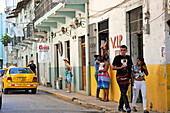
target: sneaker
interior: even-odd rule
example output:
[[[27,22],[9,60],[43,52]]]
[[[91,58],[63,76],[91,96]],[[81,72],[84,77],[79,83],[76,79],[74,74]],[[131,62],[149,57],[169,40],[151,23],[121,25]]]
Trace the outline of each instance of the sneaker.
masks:
[[[66,93],[70,93],[72,91],[66,91]]]
[[[130,113],[131,112],[131,108],[127,108],[126,111],[127,109],[127,113]]]
[[[144,113],[149,113],[149,111],[145,110]]]
[[[119,108],[118,111],[121,112],[126,112],[123,108]]]
[[[102,100],[102,98],[98,97],[96,97],[96,100]]]
[[[132,112],[137,112],[137,110],[134,106],[132,110],[134,111]]]

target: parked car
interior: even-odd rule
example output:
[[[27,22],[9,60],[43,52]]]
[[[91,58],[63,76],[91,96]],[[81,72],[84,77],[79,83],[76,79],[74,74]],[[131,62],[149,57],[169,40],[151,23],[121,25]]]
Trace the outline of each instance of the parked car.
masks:
[[[0,69],[0,109],[1,111],[2,103],[2,78],[3,72],[6,70],[4,69]]]
[[[8,94],[8,91],[11,90],[23,90],[27,91],[31,90],[31,93],[34,94],[36,93],[37,87],[38,86],[37,79],[36,75],[34,74],[30,68],[24,67],[13,67],[5,69],[4,73],[3,74],[2,83],[2,87],[4,94]]]

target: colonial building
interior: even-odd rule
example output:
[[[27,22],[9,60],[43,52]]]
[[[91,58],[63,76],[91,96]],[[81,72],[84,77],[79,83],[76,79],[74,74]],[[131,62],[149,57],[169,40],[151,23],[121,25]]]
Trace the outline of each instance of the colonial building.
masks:
[[[73,74],[71,86],[72,91],[88,95],[95,96],[97,85],[94,76],[94,54],[102,54],[101,48],[105,47],[108,56],[108,60],[111,68],[114,57],[119,54],[120,46],[124,44],[128,46],[128,53],[131,57],[135,65],[138,56],[144,57],[149,71],[149,76],[146,77],[147,87],[147,97],[148,103],[147,105],[148,109],[163,112],[170,110],[169,82],[170,68],[170,60],[169,31],[169,21],[170,16],[168,13],[168,1],[142,0],[113,0],[115,1],[109,0],[106,1],[100,0],[35,0],[27,1],[29,0],[24,0],[19,2],[14,14],[17,16],[17,20],[16,24],[18,28],[23,28],[25,35],[16,37],[16,44],[14,48],[16,49],[18,66],[25,66],[32,58],[37,66],[38,76],[40,84],[50,86],[57,88],[58,81],[62,83],[60,89],[66,90],[67,86],[64,80],[65,76],[65,64],[63,60],[66,56],[69,59]],[[109,73],[111,78],[109,99],[115,101],[119,101],[120,93],[116,80],[116,71],[114,71],[109,68]],[[49,59],[48,63],[39,61],[40,55],[37,51],[38,48],[51,49],[50,54],[44,56],[44,60]],[[132,87],[129,87],[128,95],[130,101],[132,96]],[[43,44],[42,45],[37,48],[37,43]],[[44,44],[48,44],[50,46],[41,46]],[[20,24],[25,22],[28,24]]]
[[[90,39],[94,37],[97,41],[93,42],[93,45],[96,45],[96,53],[100,53],[100,47],[105,45],[104,44],[106,41],[109,45],[109,49],[110,66],[115,56],[119,54],[120,46],[123,44],[128,46],[128,54],[131,55],[134,64],[136,64],[136,60],[138,56],[142,56],[145,60],[149,71],[149,76],[145,77],[147,84],[147,97],[148,103],[147,105],[148,109],[155,110],[161,112],[167,112],[167,110],[170,110],[170,99],[169,92],[170,94],[169,87],[170,82],[169,76],[170,71],[169,67],[170,61],[170,47],[168,43],[170,42],[169,37],[169,28],[167,22],[169,20],[170,16],[167,11],[168,3],[167,1],[143,0],[114,0],[114,3],[112,0],[108,0],[104,2],[101,0],[89,0],[89,17],[90,31],[89,29],[90,35]],[[115,101],[119,101],[120,95],[119,89],[116,81],[115,72],[110,69],[111,80],[110,89],[110,99]],[[92,95],[95,95],[96,87],[94,75],[94,68],[92,65],[91,70],[91,87]],[[128,96],[131,97],[131,92],[129,88]]]
[[[56,87],[56,83],[58,78],[62,78],[63,89],[67,89],[66,82],[64,81],[65,75],[65,64],[63,60],[66,56],[68,58],[72,67],[73,78],[72,83],[72,91],[78,92],[86,94],[90,94],[90,76],[89,71],[90,73],[89,66],[89,55],[88,53],[89,49],[88,40],[89,42],[88,35],[88,0],[67,0],[63,1],[55,2],[57,5],[54,7],[35,22],[34,26],[38,29],[46,30],[49,34],[50,42],[52,48],[51,55],[52,57],[51,62],[49,68],[49,82],[51,83],[52,87]],[[42,0],[39,5],[41,9],[43,5],[43,2],[45,6],[45,0]],[[43,13],[44,12],[39,12],[39,14]]]

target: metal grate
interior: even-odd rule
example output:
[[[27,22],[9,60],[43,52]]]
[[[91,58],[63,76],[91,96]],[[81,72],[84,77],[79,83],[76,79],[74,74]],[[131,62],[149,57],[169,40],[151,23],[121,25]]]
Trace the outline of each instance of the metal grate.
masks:
[[[108,19],[103,21],[98,23],[98,31],[100,32],[109,28],[108,26],[109,24],[108,23]]]
[[[142,7],[138,7],[140,8],[137,8],[129,12],[129,15],[130,19],[129,17],[130,29],[130,34],[141,33],[143,28],[143,18],[142,11]]]

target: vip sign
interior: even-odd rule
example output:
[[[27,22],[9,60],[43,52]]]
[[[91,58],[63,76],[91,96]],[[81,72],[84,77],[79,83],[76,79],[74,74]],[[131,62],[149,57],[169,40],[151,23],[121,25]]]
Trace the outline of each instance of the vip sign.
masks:
[[[111,37],[110,40],[111,38],[111,43],[113,48],[120,48],[122,39],[123,38],[122,35],[118,35],[120,36],[114,36],[114,38]],[[113,40],[112,41],[112,39],[113,39]]]
[[[51,47],[49,43],[38,43],[37,45],[38,59],[38,63],[47,63],[51,62]]]

